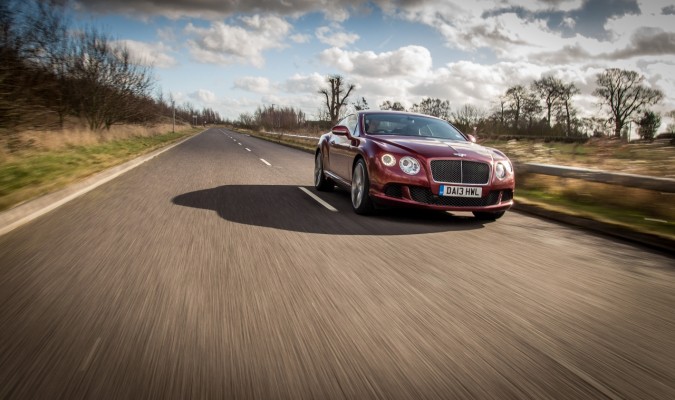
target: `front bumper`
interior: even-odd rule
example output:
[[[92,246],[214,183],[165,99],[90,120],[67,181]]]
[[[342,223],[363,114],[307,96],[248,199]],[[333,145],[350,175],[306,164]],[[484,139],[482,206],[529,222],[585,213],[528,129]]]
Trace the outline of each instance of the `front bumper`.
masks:
[[[399,206],[440,210],[447,211],[501,211],[508,210],[513,204],[513,187],[483,187],[483,196],[479,198],[471,198],[439,196],[428,187],[399,184],[387,184],[380,190],[371,187],[371,196],[375,202],[381,205]]]

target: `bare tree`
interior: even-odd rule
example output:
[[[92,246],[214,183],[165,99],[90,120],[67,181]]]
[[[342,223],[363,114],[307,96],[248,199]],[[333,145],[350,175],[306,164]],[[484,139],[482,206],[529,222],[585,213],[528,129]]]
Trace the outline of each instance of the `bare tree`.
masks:
[[[325,106],[328,112],[328,116],[330,117],[331,125],[337,124],[342,107],[346,105],[348,97],[355,88],[355,84],[347,84],[341,75],[336,74],[336,75],[327,76],[326,81],[330,87],[320,89],[318,93],[324,95],[325,99]]]
[[[536,124],[540,128],[547,128],[541,125],[544,124],[538,124],[543,108],[539,100],[533,92],[527,91],[522,99],[521,114],[521,120],[527,121],[527,125],[526,128],[530,131],[535,128]]]
[[[607,135],[609,131],[608,121],[604,118],[594,117],[586,117],[582,118],[580,122],[582,133],[589,137],[602,137]]]
[[[497,133],[502,133],[504,129],[507,125],[509,113],[507,107],[508,99],[506,95],[503,95],[498,98],[498,102],[496,102],[492,108],[492,112],[488,118],[492,125],[492,129],[495,129]]]
[[[364,96],[360,98],[356,100],[358,101],[352,103],[354,107],[357,111],[368,110],[369,108],[369,106],[367,101]]]
[[[559,99],[560,101],[560,113],[565,121],[566,127],[566,136],[570,136],[572,133],[572,122],[576,115],[576,111],[571,103],[571,98],[576,95],[580,93],[580,91],[573,82],[567,84],[563,83],[561,90]]]
[[[513,118],[513,127],[515,130],[519,129],[520,121],[524,103],[527,96],[527,90],[521,85],[516,85],[507,89],[505,95],[506,105],[511,114]]]
[[[269,130],[277,129],[288,130],[297,129],[305,124],[306,120],[306,116],[301,110],[290,107],[284,107],[264,106],[262,107],[258,107],[254,114],[254,121],[256,126]]]
[[[0,129],[7,129],[6,133],[14,134],[19,130],[30,128],[52,128],[55,124],[53,110],[58,109],[61,116],[62,92],[63,62],[67,48],[67,21],[64,15],[64,10],[53,1],[24,0],[26,1],[8,0],[0,5],[0,91]]]
[[[0,3],[0,97],[0,135],[12,136],[5,143],[15,142],[21,130],[62,126],[66,117],[84,118],[92,129],[103,129],[117,123],[143,123],[152,122],[162,116],[171,117],[174,110],[162,97],[155,99],[150,95],[153,82],[150,67],[143,67],[133,60],[125,48],[113,45],[107,36],[93,29],[84,32],[75,30],[70,24],[67,8],[69,2],[61,0],[5,0]],[[221,116],[209,109],[199,111],[189,106],[179,106],[175,108],[177,121],[191,122],[193,115],[202,115],[202,120],[219,121]]]
[[[657,89],[653,89],[643,85],[644,77],[635,71],[623,70],[615,68],[610,68],[597,75],[597,85],[599,86],[594,92],[595,95],[601,98],[603,104],[609,106],[614,126],[614,133],[616,137],[620,137],[622,129],[635,113],[640,111],[646,107],[658,103],[663,97],[663,93]]]
[[[451,119],[450,118],[450,105],[448,100],[434,99],[430,98],[426,98],[419,103],[420,104],[415,104],[411,107],[411,111],[436,117],[447,120]]]
[[[81,34],[73,57],[74,63],[74,77],[78,84],[76,92],[80,102],[80,110],[88,123],[91,130],[98,130],[104,128],[109,129],[112,125],[123,121],[136,120],[142,120],[143,114],[148,112],[144,107],[140,107],[142,100],[150,97],[153,81],[148,69],[139,65],[132,60],[126,48],[112,46],[108,37],[93,28]]]
[[[388,100],[387,99],[386,101],[381,104],[380,104],[379,108],[382,110],[405,111],[405,107],[398,101],[392,102]]]
[[[457,126],[461,130],[468,132],[484,121],[486,117],[486,113],[483,109],[471,104],[466,104],[453,113],[452,114],[453,124]]]
[[[551,128],[551,118],[552,110],[561,97],[562,93],[563,83],[560,79],[549,75],[550,76],[545,76],[538,80],[535,80],[532,84],[532,90],[539,95],[546,105],[547,112],[546,117],[548,128]]]

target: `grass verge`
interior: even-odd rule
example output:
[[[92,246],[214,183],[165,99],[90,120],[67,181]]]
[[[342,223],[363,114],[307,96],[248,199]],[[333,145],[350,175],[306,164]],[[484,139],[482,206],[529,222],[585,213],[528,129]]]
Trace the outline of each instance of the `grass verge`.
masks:
[[[643,212],[637,207],[622,208],[604,205],[580,202],[575,199],[571,199],[559,194],[554,194],[542,189],[524,189],[518,188],[515,200],[518,203],[530,204],[561,213],[591,219],[597,221],[624,227],[637,232],[650,234],[675,240],[675,222],[655,218],[648,213]]]
[[[85,178],[99,172],[180,140],[196,133],[201,129],[188,129],[171,133],[161,134],[152,136],[134,137],[85,146],[69,146],[60,150],[27,151],[15,154],[11,158],[0,164],[0,210],[5,210],[28,200],[62,188],[68,184]]]
[[[652,143],[626,143],[618,140],[594,138],[583,144],[577,143],[547,143],[541,140],[509,140],[479,139],[480,144],[501,150],[512,160],[520,162],[530,162],[582,167],[650,176],[675,178],[675,146],[671,145],[665,141],[656,141]]]

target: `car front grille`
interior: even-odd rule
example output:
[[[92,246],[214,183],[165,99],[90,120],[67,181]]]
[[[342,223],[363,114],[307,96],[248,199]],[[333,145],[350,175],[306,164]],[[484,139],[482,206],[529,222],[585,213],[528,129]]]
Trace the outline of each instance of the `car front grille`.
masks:
[[[434,160],[430,162],[433,179],[437,182],[469,184],[487,184],[489,180],[490,170],[490,165],[486,163],[480,162],[460,160]]]

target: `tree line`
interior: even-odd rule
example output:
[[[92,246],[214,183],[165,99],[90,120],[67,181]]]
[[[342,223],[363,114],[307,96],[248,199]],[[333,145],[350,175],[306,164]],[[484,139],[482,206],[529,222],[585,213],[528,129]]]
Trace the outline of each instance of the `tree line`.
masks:
[[[59,0],[8,0],[0,3],[0,128],[0,134],[12,135],[23,129],[51,129],[63,126],[65,120],[70,117],[84,120],[91,130],[105,130],[116,124],[153,124],[173,116],[187,123],[191,122],[220,121],[218,113],[210,109],[197,109],[189,104],[176,106],[172,97],[153,96],[156,83],[150,67],[133,58],[127,49],[106,34],[92,27],[77,30],[67,16],[65,6]]]
[[[235,124],[241,127],[251,129],[263,129],[269,131],[284,130],[282,131],[296,130],[307,126],[306,114],[302,111],[293,107],[272,105],[268,106],[258,106],[255,112],[251,113],[241,113]]]
[[[468,103],[453,111],[448,100],[436,98],[426,98],[407,109],[400,101],[386,100],[379,105],[380,110],[408,111],[435,116],[451,122],[464,132],[503,135],[547,136],[570,137],[612,135],[618,137],[624,136],[631,123],[635,123],[639,135],[645,139],[652,139],[660,126],[661,116],[649,108],[663,99],[663,92],[644,85],[644,77],[634,71],[610,68],[595,76],[597,87],[593,92],[606,112],[606,117],[580,117],[572,98],[581,93],[575,83],[565,81],[552,75],[546,75],[528,85],[513,85],[494,101],[491,109],[484,109]],[[326,86],[319,90],[323,105],[322,117],[334,126],[350,105],[357,110],[369,109],[368,103],[363,96],[350,104],[347,99],[355,87],[339,75],[326,76]],[[668,132],[675,133],[675,123],[667,127]],[[675,116],[675,111],[668,114]]]

